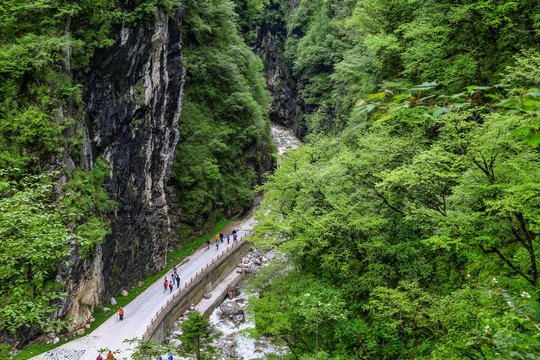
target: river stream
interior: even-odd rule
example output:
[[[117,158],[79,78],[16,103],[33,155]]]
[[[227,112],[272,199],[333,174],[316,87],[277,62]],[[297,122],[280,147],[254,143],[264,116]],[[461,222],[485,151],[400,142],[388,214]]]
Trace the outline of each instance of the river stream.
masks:
[[[222,318],[219,306],[213,312],[210,318],[211,323],[215,326],[216,330],[223,334],[221,338],[234,344],[233,351],[235,358],[247,360],[254,359],[264,359],[266,354],[273,353],[271,354],[282,355],[286,354],[287,349],[276,345],[264,337],[260,339],[253,339],[248,332],[255,327],[255,321],[249,313],[244,313],[245,321],[235,326],[232,320]],[[273,124],[271,130],[273,140],[277,147],[279,156],[278,163],[280,162],[282,156],[286,156],[288,150],[295,149],[300,145],[300,141],[295,137],[292,131],[284,127]],[[249,297],[259,295],[246,293],[242,289],[240,295],[232,299],[225,301],[237,301],[244,310],[247,306]]]

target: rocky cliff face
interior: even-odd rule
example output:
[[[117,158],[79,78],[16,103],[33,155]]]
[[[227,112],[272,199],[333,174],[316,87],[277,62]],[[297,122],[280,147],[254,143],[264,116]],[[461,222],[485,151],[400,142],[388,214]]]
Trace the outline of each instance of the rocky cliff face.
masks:
[[[181,113],[185,70],[182,64],[181,40],[182,8],[172,18],[160,12],[151,23],[118,27],[113,34],[116,44],[109,49],[96,54],[92,63],[92,70],[78,79],[85,89],[84,100],[86,105],[83,132],[87,134],[89,143],[84,148],[81,166],[90,168],[97,157],[101,156],[110,166],[110,178],[107,185],[112,196],[119,204],[110,218],[112,232],[98,248],[92,259],[82,259],[74,250],[71,260],[73,264],[60,270],[59,276],[67,282],[69,297],[64,306],[63,313],[81,319],[70,328],[75,329],[83,325],[96,305],[121,289],[128,289],[139,279],[145,278],[148,273],[160,270],[166,265],[166,250],[170,235],[169,208],[166,199],[165,188],[172,166],[173,158],[178,139],[178,119]]]
[[[303,138],[307,132],[307,128],[302,116],[306,113],[305,104],[298,89],[302,87],[302,80],[294,76],[292,66],[287,60],[284,55],[284,45],[287,38],[287,31],[286,26],[283,20],[272,19],[272,21],[268,22],[264,20],[258,24],[256,36],[253,46],[254,52],[260,56],[265,66],[265,76],[268,90],[271,96],[270,119],[272,122],[280,124],[292,129],[298,138]],[[281,4],[271,1],[268,11],[285,12]],[[295,7],[294,0],[291,4],[291,12]]]

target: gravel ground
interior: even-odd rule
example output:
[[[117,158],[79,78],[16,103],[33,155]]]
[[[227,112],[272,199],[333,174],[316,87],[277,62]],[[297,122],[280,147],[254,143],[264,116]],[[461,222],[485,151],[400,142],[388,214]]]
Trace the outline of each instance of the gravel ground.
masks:
[[[52,350],[45,353],[42,359],[45,360],[79,360],[86,351],[87,350],[81,350],[61,349],[54,349],[56,350]]]

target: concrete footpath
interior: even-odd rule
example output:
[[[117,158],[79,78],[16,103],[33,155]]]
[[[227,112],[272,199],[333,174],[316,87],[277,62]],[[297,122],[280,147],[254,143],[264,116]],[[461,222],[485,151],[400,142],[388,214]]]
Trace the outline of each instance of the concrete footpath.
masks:
[[[95,360],[99,353],[98,349],[108,348],[113,351],[116,359],[131,359],[131,345],[123,342],[127,339],[142,338],[147,327],[156,314],[173,294],[169,290],[163,291],[163,278],[160,278],[124,308],[125,313],[124,320],[119,321],[116,313],[90,334],[74,340],[48,352],[35,356],[31,360]],[[222,232],[225,236],[224,242],[216,249],[215,242],[216,238],[211,239],[211,245],[208,251],[205,244],[176,267],[180,278],[181,288],[204,267],[233,244],[231,232],[233,228],[237,230],[239,238],[244,238],[253,228],[254,221],[252,212],[242,220],[232,222],[224,228]],[[226,235],[231,235],[231,244],[227,246]],[[170,280],[172,269],[166,277]],[[178,292],[176,284],[172,292]],[[104,359],[106,354],[102,354]]]
[[[140,295],[124,308],[125,312],[124,321],[120,322],[114,315],[89,335],[79,338],[49,352],[36,356],[31,360],[95,360],[98,354],[97,349],[106,348],[113,350],[116,359],[130,359],[130,345],[123,342],[125,339],[142,338],[147,327],[157,313],[172,295],[169,291],[163,292],[163,279],[159,279]],[[206,245],[200,248],[177,267],[181,280],[181,288],[204,267],[211,262],[221,252],[226,250],[226,240],[219,248],[219,252],[215,247],[215,238],[213,238],[210,250],[206,250]],[[277,125],[272,125],[272,137],[278,148],[279,156],[285,156],[288,150],[296,148],[299,144],[292,131]],[[225,236],[231,233],[233,228],[237,230],[239,237],[245,237],[254,227],[253,211],[242,220],[230,223],[223,231]],[[200,304],[201,311],[213,305],[214,299]],[[260,196],[255,202],[261,201]],[[171,272],[166,276],[170,279]],[[231,273],[231,277],[237,276]],[[174,291],[178,291],[175,285]]]

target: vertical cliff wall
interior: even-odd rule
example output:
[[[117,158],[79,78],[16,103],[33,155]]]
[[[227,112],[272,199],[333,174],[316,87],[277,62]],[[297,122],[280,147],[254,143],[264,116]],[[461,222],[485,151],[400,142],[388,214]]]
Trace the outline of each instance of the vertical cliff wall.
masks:
[[[63,312],[69,315],[83,318],[71,328],[81,326],[101,299],[122,289],[128,289],[139,279],[143,279],[149,272],[161,270],[166,265],[166,251],[170,233],[169,209],[166,201],[165,188],[172,166],[173,158],[178,139],[178,119],[181,114],[185,71],[182,62],[181,29],[183,12],[181,8],[172,17],[160,12],[156,15],[154,21],[118,27],[111,36],[117,41],[112,47],[95,55],[92,60],[92,70],[78,79],[84,87],[85,115],[84,133],[88,134],[88,143],[84,148],[81,165],[89,168],[98,157],[102,157],[110,166],[110,178],[107,185],[109,192],[118,205],[109,219],[111,223],[111,234],[107,236],[91,259],[82,259],[75,251],[71,259],[72,265],[60,270],[60,276],[68,279],[68,293],[72,295],[66,302]]]
[[[303,80],[293,74],[293,65],[291,59],[287,59],[285,52],[285,45],[288,35],[286,21],[287,16],[294,11],[296,4],[295,0],[290,3],[271,0],[269,5],[264,9],[256,28],[256,36],[252,41],[253,50],[260,56],[264,64],[264,70],[267,86],[271,99],[271,103],[269,116],[271,121],[285,126],[292,129],[297,137],[303,138],[308,130],[302,115],[306,113],[306,106],[299,90],[303,87]]]

